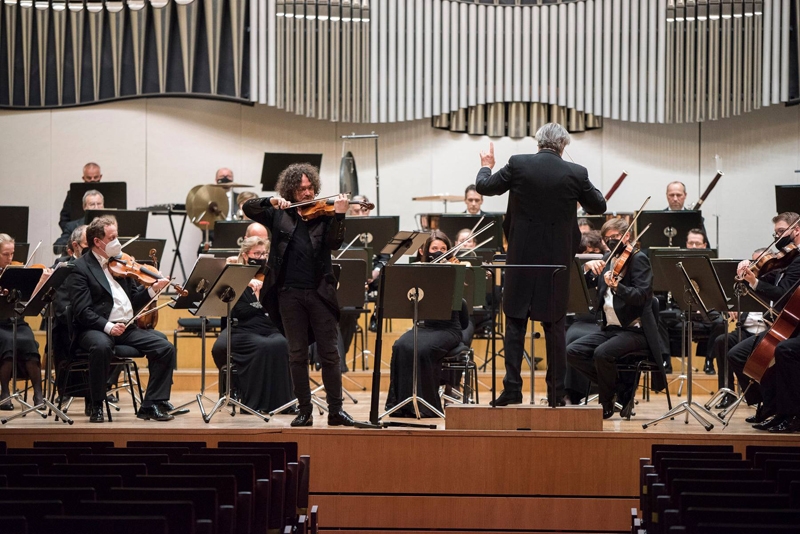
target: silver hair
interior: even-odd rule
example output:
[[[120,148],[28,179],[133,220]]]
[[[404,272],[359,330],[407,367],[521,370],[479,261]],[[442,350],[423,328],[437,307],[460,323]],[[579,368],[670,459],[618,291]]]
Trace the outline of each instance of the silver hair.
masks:
[[[252,236],[244,239],[241,244],[238,258],[240,263],[246,264],[247,262],[246,256],[249,251],[257,246],[264,245],[268,254],[269,250],[269,244],[268,240],[258,236]]]
[[[67,248],[74,251],[73,244],[76,243],[80,244],[82,238],[85,234],[87,225],[81,225],[74,229],[70,236],[69,241],[67,244]]]
[[[104,195],[99,191],[94,189],[90,189],[85,192],[82,198],[82,206],[85,206],[87,199],[91,196],[100,196],[104,201]]]
[[[570,143],[570,135],[564,127],[557,123],[547,123],[538,130],[535,135],[539,149],[551,149],[561,154],[566,146]]]

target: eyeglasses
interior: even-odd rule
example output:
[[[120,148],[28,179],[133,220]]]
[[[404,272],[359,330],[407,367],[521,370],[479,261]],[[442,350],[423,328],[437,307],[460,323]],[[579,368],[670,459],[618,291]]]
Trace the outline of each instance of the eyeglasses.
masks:
[[[248,257],[254,259],[262,259],[266,257],[267,257],[267,253],[263,252],[265,253],[254,253],[248,254]]]
[[[787,228],[779,229],[775,231],[772,235],[774,239],[779,239],[785,233],[788,228],[787,226]]]

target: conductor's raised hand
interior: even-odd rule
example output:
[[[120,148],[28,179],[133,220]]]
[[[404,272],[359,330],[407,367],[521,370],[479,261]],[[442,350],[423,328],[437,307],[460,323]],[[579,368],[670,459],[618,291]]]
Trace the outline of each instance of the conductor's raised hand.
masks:
[[[278,209],[284,210],[289,208],[291,204],[289,201],[279,196],[275,196],[270,199],[272,206]]]
[[[349,208],[349,200],[346,194],[339,194],[336,198],[334,202],[334,208],[335,212],[339,214],[343,214],[347,212]]]
[[[491,169],[494,167],[495,163],[494,150],[493,144],[494,143],[490,142],[488,152],[480,151],[481,167],[487,167]]]

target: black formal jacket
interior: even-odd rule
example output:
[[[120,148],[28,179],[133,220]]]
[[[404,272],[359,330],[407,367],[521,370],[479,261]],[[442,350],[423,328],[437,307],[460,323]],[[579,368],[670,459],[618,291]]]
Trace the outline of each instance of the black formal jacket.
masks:
[[[111,288],[98,261],[92,252],[88,252],[74,262],[72,275],[70,275],[70,298],[72,306],[73,327],[76,334],[82,331],[91,330],[103,331],[113,307],[113,300]],[[129,278],[117,279],[130,300],[135,314],[150,301],[150,295],[146,287]]]
[[[66,223],[62,228],[63,228],[61,236],[53,243],[53,250],[54,254],[65,254],[65,247],[69,244],[69,239],[73,231],[83,224],[84,224],[84,219],[80,218]]]
[[[71,220],[71,198],[70,191],[67,191],[65,199],[61,210],[59,216],[59,226],[63,232],[66,228],[66,226]]]
[[[284,332],[284,326],[281,320],[278,303],[278,291],[281,287],[285,278],[284,257],[294,234],[299,216],[295,209],[281,210],[273,208],[269,197],[250,200],[243,205],[243,213],[251,219],[264,225],[270,231],[271,243],[268,261],[268,269],[260,295],[262,304],[275,324]],[[332,270],[331,251],[339,249],[344,239],[345,227],[345,214],[337,214],[333,216],[322,216],[307,222],[309,235],[314,252],[314,273],[318,294],[339,321],[340,311],[336,294],[336,280]]]
[[[781,299],[785,294],[793,289],[800,279],[800,254],[781,272],[767,272],[763,277],[759,277],[757,285],[754,291],[757,295],[767,302],[772,301],[776,303],[776,311],[780,311],[786,303],[786,299]]]
[[[577,223],[576,211],[578,202],[590,214],[602,214],[606,208],[606,202],[600,191],[590,182],[586,168],[564,160],[552,150],[542,149],[537,154],[512,156],[504,167],[492,175],[488,167],[481,168],[475,181],[478,193],[488,196],[498,195],[510,191],[504,229],[508,242],[507,263],[531,265],[570,265],[580,243],[580,233]],[[552,281],[551,274],[527,272],[511,269],[506,272],[504,294],[504,313],[515,318],[524,318],[529,314],[534,321],[551,321],[550,301]],[[569,289],[568,270],[555,277],[555,319],[566,314]]]

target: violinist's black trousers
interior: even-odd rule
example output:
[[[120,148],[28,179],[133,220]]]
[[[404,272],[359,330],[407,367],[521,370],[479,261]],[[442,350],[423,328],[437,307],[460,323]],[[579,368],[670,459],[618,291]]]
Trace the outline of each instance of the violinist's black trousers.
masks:
[[[747,389],[745,397],[746,402],[750,405],[761,403],[763,399],[762,393],[760,385],[744,374],[744,368],[747,360],[759,341],[766,335],[763,333],[756,336],[750,337],[733,346],[728,352],[728,364],[729,368],[734,374],[740,387],[743,391]],[[749,387],[750,382],[754,382]]]
[[[90,330],[79,333],[78,341],[80,348],[89,353],[89,375],[91,399],[93,403],[100,404],[106,397],[108,373],[115,346],[122,345],[134,348],[148,358],[149,380],[141,407],[148,407],[159,401],[168,401],[170,397],[175,356],[175,348],[169,341],[154,331],[131,326],[121,336],[113,337],[97,330]]]

